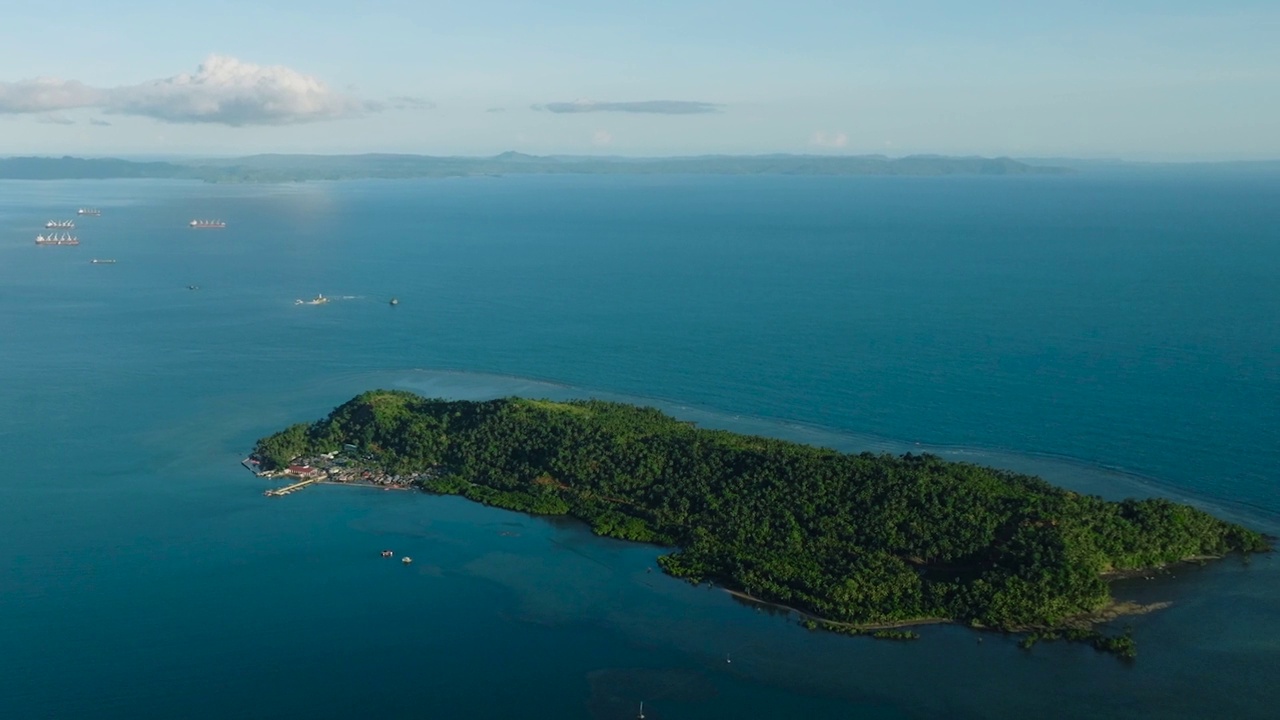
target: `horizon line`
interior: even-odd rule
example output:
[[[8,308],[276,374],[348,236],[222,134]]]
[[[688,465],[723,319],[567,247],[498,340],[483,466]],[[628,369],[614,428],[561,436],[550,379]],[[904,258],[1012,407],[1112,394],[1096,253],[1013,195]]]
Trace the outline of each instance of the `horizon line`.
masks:
[[[324,157],[328,158],[391,157],[486,160],[510,156],[537,158],[561,158],[592,161],[625,160],[674,160],[716,158],[762,158],[883,159],[892,161],[908,159],[964,159],[1009,160],[1028,163],[1067,162],[1102,164],[1163,165],[1210,165],[1233,164],[1238,165],[1280,163],[1280,156],[1249,159],[1150,160],[1127,159],[1122,156],[1020,155],[951,154],[925,152],[896,155],[875,152],[859,153],[807,153],[785,152],[735,153],[706,153],[675,155],[646,155],[559,153],[538,154],[506,150],[492,154],[438,154],[411,152],[257,152],[244,154],[162,153],[126,153],[54,154],[44,153],[0,154],[0,160],[27,158],[57,160],[65,159],[106,160],[114,159],[135,162],[163,162],[167,160],[230,160],[263,157]]]

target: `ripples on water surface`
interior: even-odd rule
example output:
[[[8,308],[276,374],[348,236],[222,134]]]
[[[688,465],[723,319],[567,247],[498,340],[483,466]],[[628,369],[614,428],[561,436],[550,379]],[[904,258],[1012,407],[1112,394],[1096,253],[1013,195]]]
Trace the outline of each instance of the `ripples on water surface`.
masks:
[[[1133,619],[1142,655],[1131,668],[1077,646],[1042,646],[1025,655],[1009,641],[949,627],[928,628],[918,644],[882,643],[806,633],[784,618],[742,607],[721,593],[646,572],[660,550],[593,538],[578,527],[421,495],[322,487],[269,503],[237,462],[256,437],[291,422],[314,419],[358,391],[381,385],[464,399],[516,394],[640,400],[704,424],[857,450],[920,450],[1023,470],[1104,495],[1171,494],[1275,532],[1280,502],[1272,477],[1280,459],[1279,178],[1163,174],[1046,178],[499,178],[258,187],[151,182],[0,182],[0,429],[9,464],[1,484],[0,695],[11,717],[631,717],[642,698],[650,718],[998,716],[1021,714],[1138,717],[1270,716],[1275,704],[1280,578],[1270,558],[1195,568],[1119,591],[1142,600],[1174,599],[1171,610]],[[77,218],[80,248],[36,248],[30,240],[43,224],[87,204],[103,208],[102,218]],[[227,219],[224,231],[189,231],[192,216]],[[415,556],[410,568],[380,561],[383,546]],[[319,292],[335,299],[326,306],[294,306]]]

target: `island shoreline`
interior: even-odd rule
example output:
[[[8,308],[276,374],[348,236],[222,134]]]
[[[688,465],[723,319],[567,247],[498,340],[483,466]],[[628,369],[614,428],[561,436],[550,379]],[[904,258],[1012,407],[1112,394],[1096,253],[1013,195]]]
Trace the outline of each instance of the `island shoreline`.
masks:
[[[737,599],[796,613],[807,628],[909,640],[919,635],[894,628],[959,622],[975,629],[1032,633],[1029,643],[1066,637],[1128,658],[1134,655],[1130,636],[1106,637],[1092,628],[1117,618],[1166,607],[1117,601],[1110,593],[1111,580],[1154,572],[1178,561],[1208,561],[1232,552],[1269,552],[1265,536],[1187,505],[1160,499],[1111,501],[1058,488],[1037,477],[926,455],[851,454],[812,445],[697,427],[650,408],[593,400],[567,402],[518,398],[478,402],[428,399],[403,391],[373,391],[357,396],[314,424],[301,423],[258,441],[253,454],[264,476],[283,466],[301,485],[319,481],[460,495],[472,501],[534,515],[570,516],[585,523],[598,535],[675,547],[657,562],[667,574],[698,584],[713,580]]]

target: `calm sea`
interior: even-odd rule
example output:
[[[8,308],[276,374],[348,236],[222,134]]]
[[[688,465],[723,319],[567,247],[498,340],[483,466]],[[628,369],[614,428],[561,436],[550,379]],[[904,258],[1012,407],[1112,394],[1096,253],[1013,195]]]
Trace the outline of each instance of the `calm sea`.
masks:
[[[700,423],[853,449],[918,450],[1041,473],[1050,480],[1110,496],[1165,495],[1280,533],[1280,175],[1150,171],[1025,178],[531,177],[234,186],[150,181],[0,182],[0,687],[0,718],[633,718],[642,700],[649,718],[1275,717],[1280,691],[1280,562],[1236,559],[1119,586],[1121,596],[1175,602],[1167,611],[1131,619],[1141,654],[1131,667],[1081,646],[1047,645],[1023,653],[1012,639],[935,626],[909,645],[808,633],[787,618],[740,605],[716,588],[690,586],[649,570],[662,549],[597,539],[572,522],[554,522],[418,494],[323,486],[280,499],[261,497],[264,484],[237,464],[259,435],[320,415],[362,389],[393,386],[446,397],[593,396],[648,402]],[[101,207],[102,217],[77,218],[81,247],[34,247],[45,220],[69,219],[79,206]],[[225,219],[226,230],[188,230],[191,218]],[[415,557],[412,567],[378,557],[382,548]],[[319,292],[329,305],[295,305]]]

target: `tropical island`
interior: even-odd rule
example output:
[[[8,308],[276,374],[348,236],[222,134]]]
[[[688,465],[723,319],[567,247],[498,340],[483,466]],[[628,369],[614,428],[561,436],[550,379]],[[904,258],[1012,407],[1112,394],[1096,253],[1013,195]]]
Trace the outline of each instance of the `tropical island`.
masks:
[[[749,597],[797,610],[808,627],[906,640],[914,633],[892,629],[925,622],[953,621],[980,628],[1028,634],[1026,648],[1038,640],[1063,638],[1091,642],[1098,648],[1132,658],[1132,638],[1104,636],[1091,627],[1124,611],[1110,595],[1110,578],[1184,561],[1271,550],[1263,535],[1186,505],[1160,499],[1110,501],[1061,489],[1035,477],[926,455],[851,454],[797,443],[695,427],[652,408],[592,400],[560,402],[515,398],[479,402],[427,399],[408,392],[378,390],[358,395],[316,423],[295,425],[258,441],[252,457],[266,470],[283,470],[300,458],[342,454],[365,473],[404,478],[414,487],[518,511],[579,518],[600,535],[674,547],[658,561],[666,573],[695,582],[713,581]]]

